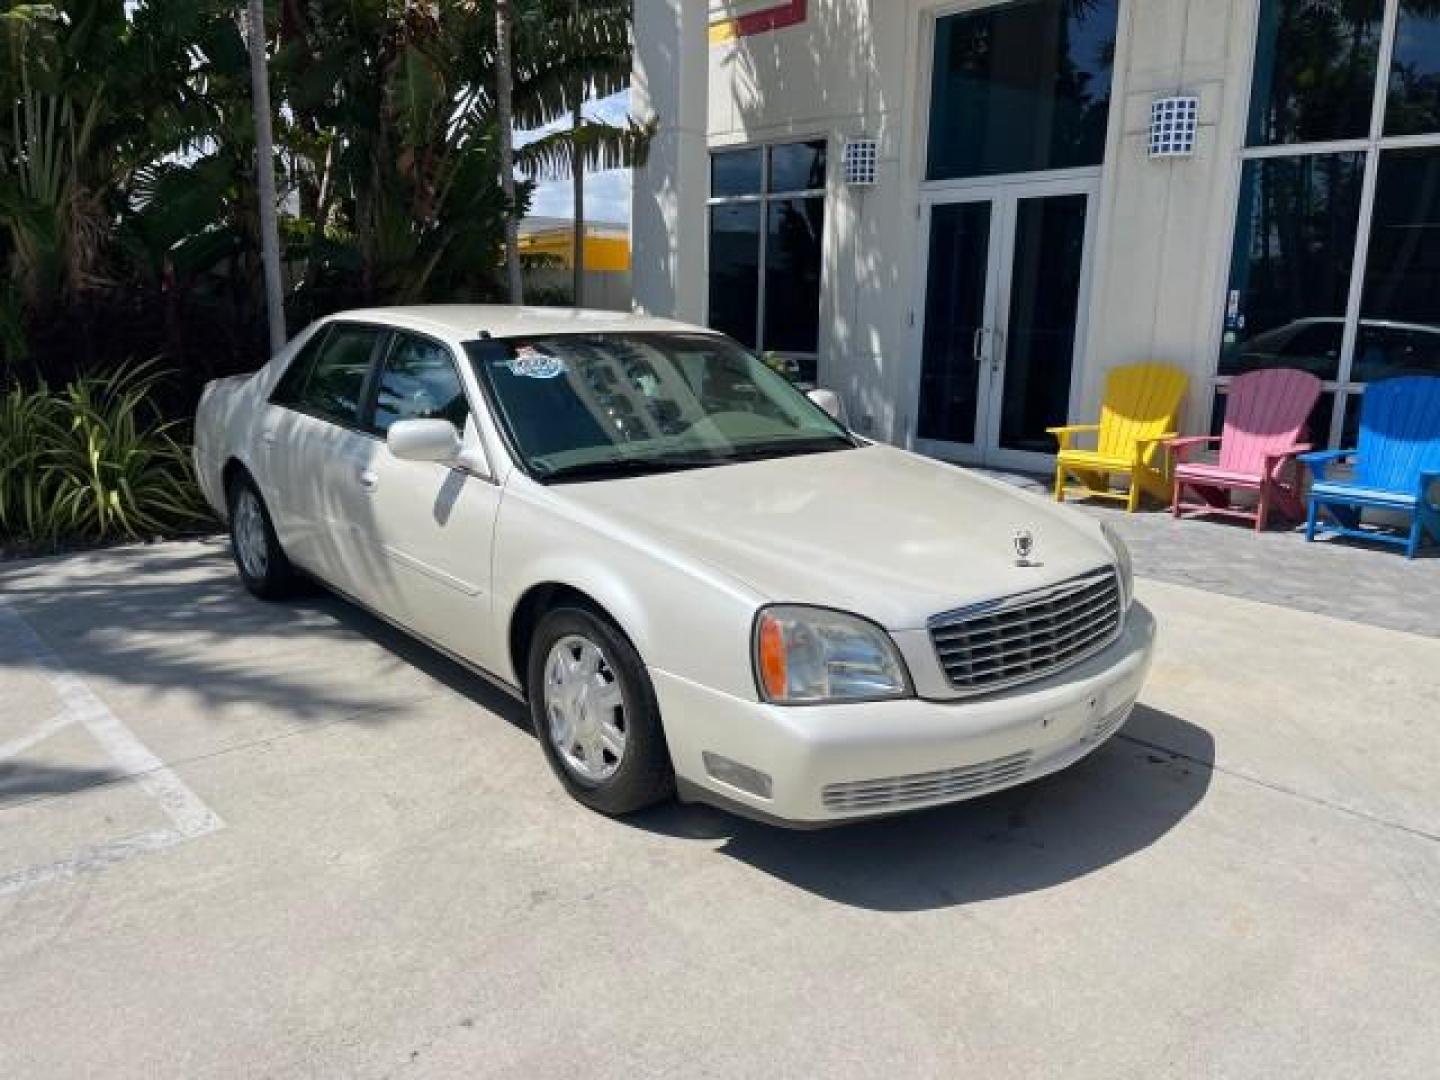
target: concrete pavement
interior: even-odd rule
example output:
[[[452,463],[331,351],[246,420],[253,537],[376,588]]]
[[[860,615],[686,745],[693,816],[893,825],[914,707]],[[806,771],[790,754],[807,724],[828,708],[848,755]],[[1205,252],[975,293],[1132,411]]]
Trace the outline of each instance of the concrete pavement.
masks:
[[[787,834],[703,808],[665,807],[622,825],[585,812],[559,792],[515,704],[337,599],[264,606],[242,593],[220,543],[131,548],[0,568],[0,1077],[771,1076],[1419,1077],[1433,1075],[1440,1043],[1440,640],[1147,579],[1139,592],[1162,620],[1162,647],[1142,706],[1120,735],[1076,768],[1047,781],[953,808],[840,831]]]

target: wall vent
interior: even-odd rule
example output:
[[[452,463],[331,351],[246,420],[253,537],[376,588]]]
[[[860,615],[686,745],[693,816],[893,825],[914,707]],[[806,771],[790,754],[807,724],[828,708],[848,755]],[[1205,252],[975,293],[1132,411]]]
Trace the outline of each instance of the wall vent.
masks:
[[[874,139],[862,138],[848,141],[844,148],[843,160],[845,184],[853,186],[873,186],[877,181],[878,141]]]
[[[1159,98],[1152,101],[1148,156],[1152,159],[1167,159],[1192,156],[1195,150],[1198,122],[1198,97],[1180,95]]]

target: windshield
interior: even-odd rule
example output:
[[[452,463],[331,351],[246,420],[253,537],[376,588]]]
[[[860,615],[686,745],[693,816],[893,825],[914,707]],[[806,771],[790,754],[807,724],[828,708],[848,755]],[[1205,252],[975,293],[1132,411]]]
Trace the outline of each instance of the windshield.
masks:
[[[857,444],[838,423],[788,382],[729,339],[709,334],[637,333],[557,335],[474,341],[465,345],[478,376],[492,396],[505,429],[527,470],[541,480],[580,479],[711,466],[746,460],[848,449]]]

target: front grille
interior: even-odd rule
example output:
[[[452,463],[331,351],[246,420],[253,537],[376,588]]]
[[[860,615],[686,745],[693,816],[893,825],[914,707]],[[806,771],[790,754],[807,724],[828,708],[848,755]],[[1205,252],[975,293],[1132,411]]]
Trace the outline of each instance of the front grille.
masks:
[[[822,801],[827,808],[835,810],[872,810],[903,806],[941,798],[975,795],[1023,779],[1033,756],[1028,751],[969,766],[877,779],[829,784],[822,789]]]
[[[1114,569],[1106,568],[1048,587],[974,605],[933,617],[928,624],[940,663],[951,686],[970,695],[982,693],[1045,677],[1081,660],[1109,644],[1119,633],[1122,619],[1120,589]]]

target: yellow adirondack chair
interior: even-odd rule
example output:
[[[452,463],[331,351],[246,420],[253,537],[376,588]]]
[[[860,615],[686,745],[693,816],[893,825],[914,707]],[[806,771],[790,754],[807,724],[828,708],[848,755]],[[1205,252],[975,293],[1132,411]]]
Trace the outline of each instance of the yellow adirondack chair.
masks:
[[[1100,422],[1096,424],[1060,426],[1047,429],[1059,442],[1054,494],[1057,501],[1064,501],[1068,492],[1123,501],[1132,513],[1138,506],[1142,492],[1148,492],[1163,501],[1170,497],[1164,440],[1174,439],[1189,377],[1183,371],[1163,363],[1141,363],[1112,369],[1107,378]],[[1093,451],[1072,446],[1077,435],[1096,432],[1097,444]],[[1128,476],[1126,490],[1111,490],[1111,476]]]

